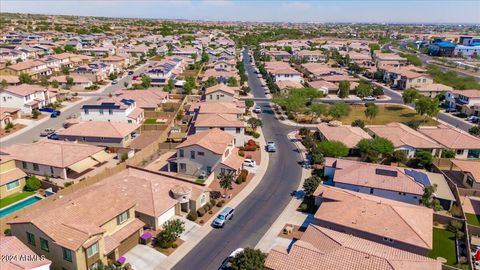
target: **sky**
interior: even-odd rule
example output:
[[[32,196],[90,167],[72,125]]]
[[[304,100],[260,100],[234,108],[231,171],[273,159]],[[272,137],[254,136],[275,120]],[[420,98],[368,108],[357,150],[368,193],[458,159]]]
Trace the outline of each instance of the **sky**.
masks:
[[[118,17],[141,18],[201,20],[216,21],[249,21],[272,22],[342,22],[387,23],[469,23],[480,24],[480,0],[403,0],[399,1],[383,0],[340,0],[294,1],[279,1],[265,0],[261,1],[247,0],[179,0],[119,1],[115,0],[99,1],[73,0],[52,0],[48,1],[40,0],[31,1],[15,0],[0,0],[0,12],[18,12],[23,13]]]

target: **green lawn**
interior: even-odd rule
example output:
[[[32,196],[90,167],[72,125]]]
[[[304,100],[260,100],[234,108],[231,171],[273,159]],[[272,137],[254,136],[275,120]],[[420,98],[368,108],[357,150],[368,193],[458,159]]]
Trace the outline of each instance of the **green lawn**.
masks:
[[[454,233],[445,229],[433,228],[433,249],[429,252],[428,257],[435,259],[438,257],[442,257],[446,259],[448,264],[453,266],[457,264],[456,253],[455,241],[455,237]]]
[[[207,180],[203,178],[204,179],[200,178],[197,178],[195,182],[201,184],[202,184]]]
[[[351,124],[354,120],[359,119],[363,120],[366,125],[380,125],[387,124],[393,122],[397,122],[404,123],[415,120],[422,121],[422,125],[438,125],[439,123],[433,119],[418,115],[415,111],[405,107],[396,105],[378,105],[379,109],[378,115],[372,120],[367,119],[364,113],[366,107],[363,105],[352,105],[350,114],[346,117],[341,118],[340,121],[344,124]]]
[[[480,227],[480,216],[473,214],[469,213],[465,213],[466,219],[467,219],[467,223],[471,225],[478,226]]]
[[[29,192],[25,191],[23,192],[22,192],[8,196],[2,199],[0,199],[0,208],[6,207],[7,206],[16,202],[32,195],[36,193],[34,192]]]
[[[157,119],[146,119],[144,122],[144,124],[157,124]]]

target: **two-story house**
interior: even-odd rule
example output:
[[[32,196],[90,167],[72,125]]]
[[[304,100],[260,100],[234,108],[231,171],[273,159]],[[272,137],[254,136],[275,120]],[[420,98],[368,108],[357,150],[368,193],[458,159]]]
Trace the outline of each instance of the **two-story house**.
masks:
[[[92,104],[86,104],[82,106],[81,111],[81,120],[86,121],[118,122],[138,124],[142,122],[144,118],[144,113],[143,109],[137,107],[134,100],[115,97],[110,98],[100,99]]]
[[[238,94],[239,88],[235,87],[230,87],[224,84],[218,84],[213,86],[205,89],[205,101],[208,102],[234,102],[238,96]]]
[[[20,169],[16,167],[16,163],[12,156],[4,153],[0,154],[0,197],[4,198],[22,191],[25,184],[25,178],[27,175]]]
[[[238,118],[237,114],[228,114],[224,113],[214,114],[208,114],[204,113],[202,114],[198,114],[194,121],[195,131],[196,133],[208,131],[212,129],[219,129],[228,133],[234,136],[234,145],[239,146],[243,146],[246,140],[245,137],[245,133],[246,123],[242,120]]]
[[[445,100],[446,104],[448,108],[454,108],[468,115],[480,116],[480,90],[452,90],[447,92]]]
[[[302,83],[304,82],[302,75],[302,74],[290,66],[288,63],[280,61],[274,61],[272,62],[265,62],[265,68],[274,81],[289,80],[296,81]]]
[[[439,144],[446,150],[451,150],[455,152],[455,158],[459,159],[476,158],[480,158],[480,138],[474,136],[462,130],[444,125],[443,124],[435,127],[429,126],[423,126],[419,127],[418,131]]]
[[[31,114],[32,110],[39,109],[51,103],[50,98],[48,95],[48,91],[45,87],[38,85],[20,84],[22,85],[15,85],[9,86],[0,90],[0,101],[3,107],[16,108],[21,110],[25,114]]]
[[[218,129],[214,129],[204,132],[200,132],[188,137],[185,141],[176,147],[177,151],[175,156],[169,160],[169,170],[175,172],[196,176],[200,176],[205,177],[213,173],[217,174],[231,172],[238,173],[242,166],[243,158],[238,155],[238,151],[235,147],[234,136]]]
[[[18,76],[23,73],[30,75],[32,79],[38,79],[42,76],[48,76],[52,74],[52,70],[46,65],[48,64],[43,61],[39,60],[29,60],[17,63],[13,65],[8,66],[0,70],[0,75],[9,75]]]

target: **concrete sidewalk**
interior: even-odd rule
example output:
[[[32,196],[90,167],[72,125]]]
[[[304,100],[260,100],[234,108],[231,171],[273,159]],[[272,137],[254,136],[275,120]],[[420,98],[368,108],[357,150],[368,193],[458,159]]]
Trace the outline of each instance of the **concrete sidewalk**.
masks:
[[[214,229],[210,225],[217,216],[212,216],[209,220],[205,221],[204,225],[195,230],[191,230],[189,233],[188,241],[184,242],[181,246],[179,246],[175,252],[162,261],[162,265],[159,269],[170,269],[195,247],[206,235]],[[255,175],[246,187],[229,202],[223,207],[230,207],[234,208],[238,206],[257,186],[261,182],[268,167],[269,161],[269,156],[266,151],[261,150],[261,164],[257,166]],[[261,135],[258,139],[260,145],[260,149],[265,149],[266,142],[262,132],[260,132]]]
[[[278,235],[287,223],[299,226],[305,226],[306,223],[310,223],[313,219],[313,215],[304,213],[297,211],[298,208],[302,202],[303,198],[292,197],[292,199],[285,209],[258,243],[255,248],[262,250],[264,252],[268,252],[275,246],[279,245],[287,248],[292,241],[279,237]],[[300,141],[295,140],[296,131],[295,131],[287,135],[294,143],[301,155],[305,158],[306,150],[305,148]],[[302,167],[302,178],[297,190],[302,190],[304,181],[307,178],[311,176],[311,171]]]

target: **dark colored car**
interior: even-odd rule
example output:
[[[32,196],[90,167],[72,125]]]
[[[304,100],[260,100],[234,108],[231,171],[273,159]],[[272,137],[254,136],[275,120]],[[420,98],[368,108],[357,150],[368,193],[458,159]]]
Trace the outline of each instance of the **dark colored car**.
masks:
[[[134,73],[134,71],[128,71],[128,75],[133,75]]]
[[[51,115],[51,118],[55,118],[61,115],[61,112],[57,110],[55,110],[51,113],[50,117]]]
[[[59,140],[59,138],[58,134],[54,133],[51,134],[46,137],[51,140]]]
[[[53,108],[47,107],[42,107],[44,108],[40,108],[39,111],[42,112],[46,112],[51,113],[55,111]]]

